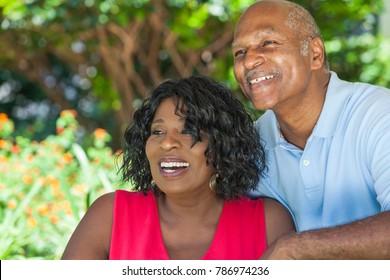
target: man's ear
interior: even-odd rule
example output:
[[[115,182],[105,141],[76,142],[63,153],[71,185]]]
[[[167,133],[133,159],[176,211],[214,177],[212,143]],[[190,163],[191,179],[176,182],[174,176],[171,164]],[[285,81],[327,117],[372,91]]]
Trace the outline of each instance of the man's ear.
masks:
[[[314,37],[309,43],[311,59],[311,67],[313,70],[317,69],[321,69],[325,64],[325,47],[321,38],[319,37]]]

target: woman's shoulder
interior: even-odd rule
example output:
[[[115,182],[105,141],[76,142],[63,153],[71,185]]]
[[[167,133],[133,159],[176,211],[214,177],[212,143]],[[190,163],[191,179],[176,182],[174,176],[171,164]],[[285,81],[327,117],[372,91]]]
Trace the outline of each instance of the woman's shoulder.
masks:
[[[87,216],[98,216],[103,217],[107,216],[108,217],[112,214],[112,210],[114,205],[115,199],[115,192],[110,192],[105,194],[104,194],[99,197],[92,203],[87,212]]]
[[[151,192],[134,191],[120,190],[116,190],[112,197],[107,198],[112,204],[112,208],[114,212],[114,215],[118,215],[122,216],[125,213],[135,213],[139,213],[139,209],[143,209],[145,211],[153,209],[156,207],[156,200],[155,195]]]
[[[124,190],[116,190],[102,195],[94,201],[88,211],[90,215],[96,215],[104,217],[108,217],[112,216],[114,209],[118,207],[122,207],[128,204],[133,205],[137,203],[141,203],[142,200],[150,198],[151,196],[149,193],[145,194],[142,192],[135,192]]]
[[[83,259],[88,260],[99,259],[107,259],[109,253],[111,233],[113,208],[114,202],[114,193],[108,193],[101,196],[94,201],[84,215],[79,224],[73,233],[69,242],[65,250],[62,259]]]
[[[282,235],[291,231],[295,231],[295,226],[291,215],[288,209],[279,202],[273,199],[269,198],[262,198],[264,202],[264,209],[266,226],[267,234],[267,240],[268,246],[274,241]]]
[[[113,194],[112,192],[113,198],[108,198],[110,199],[114,199],[114,200],[116,203],[120,201],[129,201],[127,202],[133,201],[137,201],[150,200],[154,198],[154,194],[150,192],[135,191],[121,190],[116,190]]]

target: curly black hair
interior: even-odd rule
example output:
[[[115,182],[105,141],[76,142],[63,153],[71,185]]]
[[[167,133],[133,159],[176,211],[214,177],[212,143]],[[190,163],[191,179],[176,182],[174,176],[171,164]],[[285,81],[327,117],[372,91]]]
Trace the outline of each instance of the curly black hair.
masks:
[[[131,181],[135,186],[135,190],[146,191],[154,189],[151,172],[145,150],[146,142],[151,133],[151,124],[157,108],[164,99],[172,98],[176,101],[176,113],[185,116],[185,128],[192,135],[193,145],[199,141],[202,141],[201,132],[208,137],[208,147],[205,153],[207,164],[215,169],[218,175],[216,180],[217,186],[215,193],[220,198],[231,200],[246,195],[249,190],[254,190],[265,168],[265,154],[260,142],[259,134],[255,129],[251,118],[240,102],[229,89],[208,77],[202,76],[194,76],[189,78],[172,79],[165,81],[152,91],[149,96],[135,112],[133,120],[126,129],[124,136],[126,145],[122,152],[123,156],[123,163],[121,167],[123,181]]]

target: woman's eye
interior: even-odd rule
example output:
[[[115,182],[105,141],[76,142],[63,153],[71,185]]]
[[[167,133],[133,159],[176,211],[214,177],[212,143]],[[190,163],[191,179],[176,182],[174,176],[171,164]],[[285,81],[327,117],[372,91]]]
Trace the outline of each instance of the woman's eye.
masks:
[[[154,135],[161,135],[164,133],[160,130],[155,129],[151,131],[151,134]]]

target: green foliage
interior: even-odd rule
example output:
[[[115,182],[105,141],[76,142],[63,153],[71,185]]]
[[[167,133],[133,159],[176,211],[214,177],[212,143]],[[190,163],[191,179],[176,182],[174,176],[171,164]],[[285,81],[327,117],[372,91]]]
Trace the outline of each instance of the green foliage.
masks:
[[[106,145],[112,138],[104,129],[98,129],[90,136],[92,145],[84,148],[75,142],[78,126],[74,111],[63,111],[57,121],[57,134],[47,137],[44,141],[36,142],[23,137],[12,138],[12,121],[4,114],[0,114],[0,129],[2,133],[0,140],[0,259],[59,259],[71,234],[89,206],[98,196],[119,188],[131,189],[131,186],[126,186],[119,181],[117,167],[115,160],[121,160]]]
[[[390,38],[385,38],[378,36],[374,36],[371,34],[365,34],[360,36],[344,37],[339,37],[327,42],[326,46],[330,59],[332,69],[340,74],[338,75],[347,80],[354,81],[358,81],[370,83],[390,88],[390,81],[389,77],[390,71]]]
[[[0,77],[2,82],[7,82],[7,86],[14,85],[13,94],[18,90],[28,97],[36,96],[35,101],[42,100],[35,88],[43,91],[52,89],[43,82],[34,87],[24,82],[17,86],[16,80],[34,79],[40,75],[56,80],[62,87],[50,95],[53,102],[65,104],[62,108],[74,108],[78,110],[78,117],[84,117],[83,125],[93,127],[98,123],[107,130],[97,129],[84,139],[74,111],[64,111],[56,122],[57,134],[49,136],[39,142],[31,140],[39,132],[49,126],[46,118],[28,126],[25,133],[20,133],[20,120],[11,121],[5,113],[11,114],[16,103],[1,104],[0,113],[0,259],[37,258],[53,259],[59,257],[71,232],[92,201],[101,194],[120,187],[112,150],[107,146],[118,138],[111,137],[106,131],[116,125],[121,129],[125,118],[131,111],[130,104],[136,105],[150,88],[163,79],[182,74],[184,70],[194,73],[208,74],[223,82],[235,91],[255,119],[263,112],[256,112],[240,91],[232,71],[233,61],[230,46],[232,37],[234,25],[243,11],[254,0],[168,0],[164,1],[148,0],[0,0],[0,36],[4,35],[0,48],[1,73],[12,73]],[[325,42],[331,68],[342,78],[353,81],[361,81],[390,87],[390,39],[380,37],[377,33],[377,16],[382,10],[384,1],[368,0],[333,1],[313,0],[295,1],[307,8],[315,18],[320,28]],[[135,61],[131,68],[131,77],[125,80],[116,80],[107,73],[115,67],[109,63],[119,57],[120,65],[130,60]],[[87,97],[97,103],[89,112],[83,112],[77,105]],[[77,98],[70,101],[58,97],[68,86],[77,92]],[[174,58],[183,60],[178,65],[191,68],[173,70]],[[136,23],[140,23],[139,32],[129,37],[130,32]],[[134,99],[123,105],[129,94],[135,94]],[[116,76],[129,75],[119,67]],[[166,41],[168,34],[172,40],[169,50]],[[159,75],[153,80],[151,72],[156,69]],[[130,55],[125,51],[134,46],[134,52]],[[29,76],[33,69],[38,74]],[[152,41],[144,35],[154,36]],[[103,64],[104,53],[108,58]],[[108,36],[110,30],[115,36]],[[154,45],[150,42],[156,42],[162,45]],[[131,84],[130,91],[124,91]],[[125,106],[125,112],[118,113]],[[103,34],[100,27],[105,27]],[[51,117],[58,114],[51,112]],[[120,115],[120,119],[112,119]]]
[[[0,139],[10,137],[14,131],[14,126],[13,122],[9,120],[7,115],[3,113],[0,113]]]
[[[35,53],[41,49],[53,50],[62,49],[79,44],[81,49],[73,48],[76,56],[84,56],[84,60],[79,69],[92,69],[94,74],[82,73],[73,73],[89,80],[92,92],[98,102],[93,112],[94,119],[105,118],[103,112],[118,111],[123,105],[123,86],[109,78],[97,54],[100,43],[98,39],[86,40],[85,37],[100,26],[118,25],[127,30],[132,27],[127,25],[135,19],[146,22],[157,12],[165,9],[166,16],[164,22],[159,22],[174,32],[179,39],[174,43],[184,58],[190,53],[205,49],[215,42],[217,33],[227,29],[233,33],[234,24],[238,19],[244,9],[254,2],[253,0],[190,0],[168,0],[164,1],[144,0],[94,0],[72,1],[58,0],[44,1],[0,0],[0,8],[2,8],[1,27],[4,32],[13,32],[19,36],[19,43],[24,46],[26,53]],[[365,0],[337,1],[301,0],[296,2],[304,6],[312,13],[321,29],[323,37],[328,47],[330,64],[343,78],[381,84],[387,86],[390,80],[389,75],[380,77],[379,72],[388,72],[388,63],[382,59],[382,54],[388,44],[388,40],[377,38],[377,15],[383,10],[383,1]],[[221,81],[225,81],[237,94],[242,95],[232,74],[232,60],[229,43],[222,46],[220,51],[208,55],[208,74]],[[168,78],[178,74],[169,70],[172,63],[171,53],[162,47],[159,53],[161,78]],[[145,79],[143,89],[155,86],[150,80],[150,74],[144,62],[146,58],[136,56],[134,70]],[[0,50],[5,54],[0,59],[8,62],[3,65],[14,65],[18,53],[9,48],[2,50],[0,44]],[[117,39],[109,38],[110,43],[114,46],[121,43],[119,35]],[[376,38],[369,42],[363,38],[367,32]],[[205,70],[192,65],[191,73],[198,73]],[[134,90],[135,99],[142,98],[145,93]],[[148,49],[160,47],[142,44],[137,47]],[[135,42],[141,42],[142,38],[134,37]],[[338,45],[342,46],[337,51],[333,46]],[[113,47],[112,52],[121,51]],[[129,81],[128,84],[140,82]],[[141,29],[143,34],[148,30]]]

